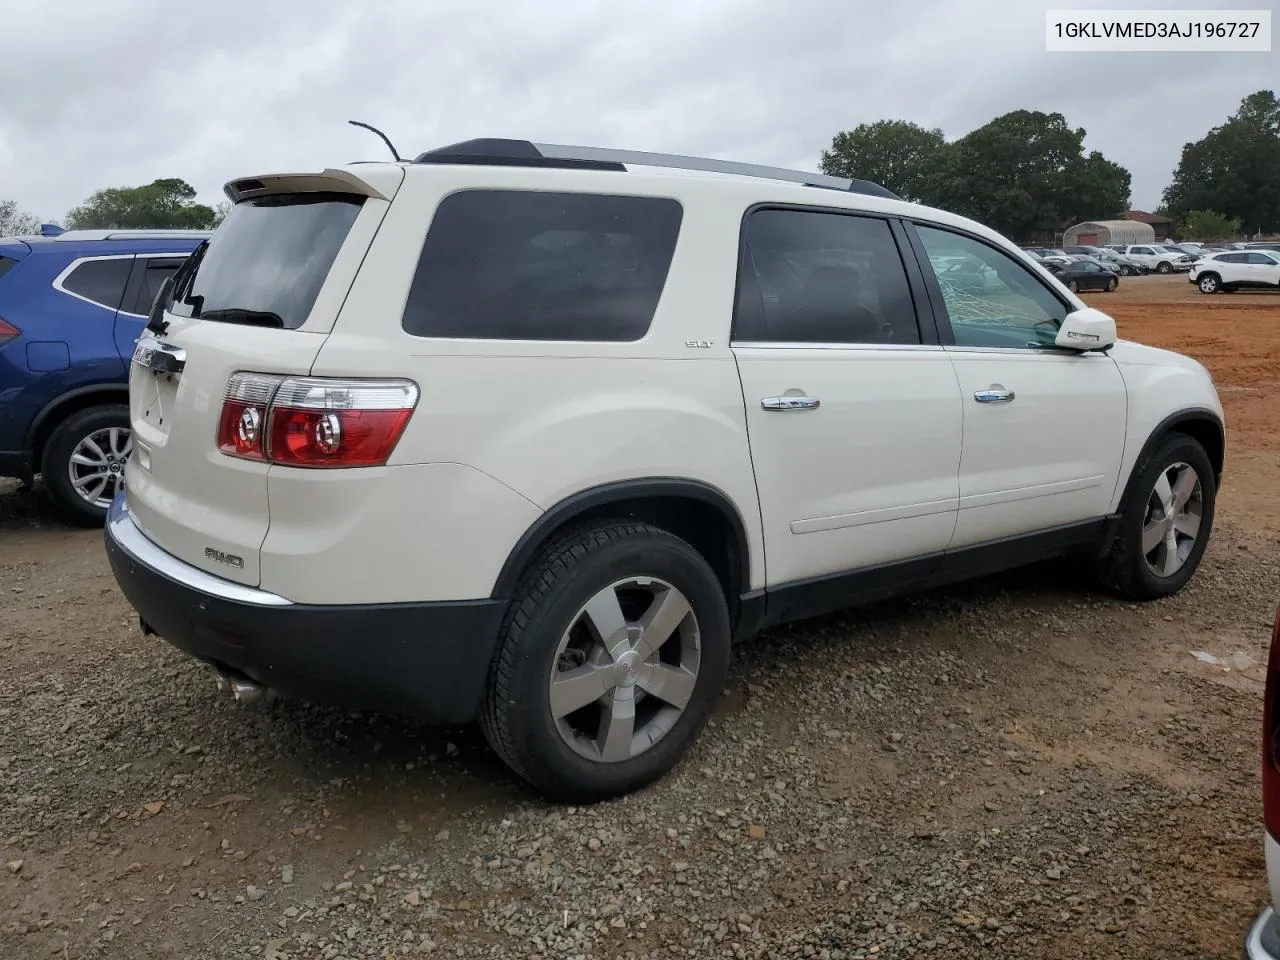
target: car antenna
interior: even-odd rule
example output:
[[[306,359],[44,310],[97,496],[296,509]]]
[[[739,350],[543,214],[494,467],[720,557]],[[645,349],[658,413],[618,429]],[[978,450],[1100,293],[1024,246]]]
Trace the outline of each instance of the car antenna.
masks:
[[[391,152],[396,162],[403,162],[401,157],[389,138],[381,131],[370,124],[355,120],[348,120],[349,124],[366,129],[372,132],[382,139]]]

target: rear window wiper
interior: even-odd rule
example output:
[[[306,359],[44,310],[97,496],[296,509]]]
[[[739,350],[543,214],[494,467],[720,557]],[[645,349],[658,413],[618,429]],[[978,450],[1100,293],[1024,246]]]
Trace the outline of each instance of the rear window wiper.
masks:
[[[200,313],[199,318],[203,320],[269,327],[284,328],[286,323],[278,313],[267,311],[259,311],[240,308],[224,308]]]

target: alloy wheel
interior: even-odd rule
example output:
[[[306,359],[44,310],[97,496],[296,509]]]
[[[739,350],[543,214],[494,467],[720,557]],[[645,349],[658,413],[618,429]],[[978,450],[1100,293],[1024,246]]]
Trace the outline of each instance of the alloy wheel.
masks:
[[[671,584],[653,578],[635,577],[618,581],[594,594],[572,619],[557,648],[549,684],[549,705],[557,730],[565,744],[582,757],[595,762],[615,763],[629,760],[649,750],[674,727],[694,694],[702,652],[699,626],[688,598]]]
[[[1149,497],[1142,530],[1141,549],[1149,570],[1157,576],[1166,578],[1174,575],[1187,562],[1199,534],[1203,509],[1203,492],[1198,474],[1192,466],[1183,461],[1168,466],[1158,477]]]
[[[84,501],[98,508],[106,508],[124,484],[124,468],[131,449],[131,431],[120,427],[111,427],[95,431],[82,438],[73,450],[68,463],[68,473],[73,488]]]

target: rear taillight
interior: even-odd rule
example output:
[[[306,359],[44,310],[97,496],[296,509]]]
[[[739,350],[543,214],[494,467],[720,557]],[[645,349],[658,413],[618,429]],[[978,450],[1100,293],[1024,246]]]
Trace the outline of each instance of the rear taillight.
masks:
[[[1267,833],[1280,840],[1280,706],[1277,702],[1280,697],[1280,609],[1274,624],[1268,662],[1266,685],[1264,695],[1264,706],[1262,755],[1262,771],[1264,810],[1264,819]]]
[[[21,331],[3,319],[0,319],[0,346],[2,346],[20,335]]]
[[[217,440],[219,450],[230,456],[267,461],[284,466],[333,468],[383,465],[394,449],[417,403],[418,387],[410,381],[289,377],[237,372],[228,383],[219,421]]]

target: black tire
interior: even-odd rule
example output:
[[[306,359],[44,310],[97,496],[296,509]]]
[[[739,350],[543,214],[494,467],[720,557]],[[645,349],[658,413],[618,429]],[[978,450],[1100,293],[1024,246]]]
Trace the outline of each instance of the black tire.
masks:
[[[1203,447],[1194,439],[1182,433],[1170,433],[1135,466],[1132,483],[1121,506],[1121,519],[1115,539],[1100,564],[1099,574],[1101,581],[1127,600],[1148,601],[1172,595],[1182,588],[1196,571],[1211,535],[1216,497],[1216,482],[1212,465]],[[1160,576],[1150,568],[1142,552],[1142,532],[1147,519],[1149,499],[1160,475],[1179,463],[1185,463],[1195,471],[1201,490],[1201,511],[1199,529],[1191,549],[1182,565],[1170,576]]]
[[[88,527],[101,526],[106,519],[107,505],[90,503],[75,490],[70,473],[72,455],[78,445],[86,438],[100,431],[112,429],[122,429],[127,433],[130,429],[128,406],[120,404],[106,404],[82,410],[70,416],[56,427],[46,443],[41,461],[41,472],[47,489],[55,507],[66,520],[77,525]]]
[[[1073,280],[1069,280],[1067,285],[1069,290],[1073,293],[1079,293],[1079,286],[1076,280],[1072,279]]]
[[[1211,272],[1207,272],[1202,274],[1197,278],[1196,285],[1202,294],[1211,295],[1223,289],[1220,278],[1217,274]]]
[[[514,771],[551,798],[568,803],[590,803],[626,794],[653,782],[675,766],[702,727],[724,683],[730,660],[730,620],[722,586],[706,561],[691,545],[667,532],[644,523],[616,519],[578,527],[556,537],[522,575],[501,628],[481,714],[481,727],[492,748]],[[632,577],[652,577],[667,582],[684,594],[697,621],[701,647],[699,669],[689,701],[669,731],[640,755],[616,762],[593,761],[572,750],[557,729],[550,702],[550,678],[561,639],[586,601],[611,584]]]
[[[1118,279],[1113,277],[1109,279],[1106,288],[1106,292],[1113,292],[1117,289],[1118,285]]]
[[[1157,267],[1157,272],[1166,275],[1172,272],[1172,267],[1170,263],[1161,261]]]

